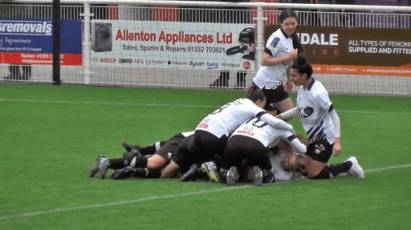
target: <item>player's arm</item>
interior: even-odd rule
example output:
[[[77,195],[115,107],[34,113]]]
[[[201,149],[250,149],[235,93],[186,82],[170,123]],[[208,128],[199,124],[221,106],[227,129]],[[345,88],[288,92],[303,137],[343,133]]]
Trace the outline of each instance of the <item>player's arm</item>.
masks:
[[[267,42],[265,48],[262,63],[262,65],[268,65],[266,66],[276,65],[281,63],[285,63],[289,62],[293,60],[297,57],[298,52],[297,49],[295,49],[291,51],[286,55],[278,56],[276,56],[277,52],[279,52],[278,45],[280,41],[280,38],[276,37],[270,37]]]
[[[301,142],[295,135],[291,135],[287,137],[287,139],[294,151],[298,153],[306,153],[307,149],[306,150],[306,145]]]
[[[294,131],[292,125],[289,124],[284,121],[273,116],[265,111],[261,111],[263,112],[259,112],[256,116],[258,118],[262,121],[276,128],[284,130],[289,130],[287,131],[293,132]]]
[[[298,114],[298,109],[295,107],[282,113],[276,116],[278,118],[282,120],[286,120],[284,121],[290,120],[295,116]]]
[[[272,65],[276,65],[282,63],[291,61],[295,59],[297,55],[297,50],[292,50],[291,52],[286,55],[281,56],[277,57],[274,57],[269,54],[265,52],[263,56],[262,65],[270,66]]]
[[[280,119],[279,119],[268,113],[263,109],[259,107],[253,102],[252,103],[250,99],[247,108],[249,115],[257,117],[259,119],[267,124],[279,129],[286,130],[293,132],[293,126]]]
[[[340,119],[336,111],[335,110],[333,105],[326,90],[322,90],[317,96],[315,101],[320,105],[323,110],[328,111],[329,114],[333,124],[335,131],[335,142],[333,147],[333,151],[334,155],[338,155],[341,153],[342,149],[340,135]]]
[[[291,81],[290,76],[291,78],[290,72],[291,68],[291,64],[289,65],[288,66],[286,76],[287,76],[287,80],[285,86],[285,88],[286,92],[290,92],[293,88],[294,87],[294,83]]]
[[[340,119],[337,113],[331,104],[329,111],[329,114],[331,118],[333,125],[335,129],[335,141],[333,149],[333,151],[335,155],[339,155],[340,154],[342,149],[341,145],[341,141],[340,136],[341,138],[340,123]]]

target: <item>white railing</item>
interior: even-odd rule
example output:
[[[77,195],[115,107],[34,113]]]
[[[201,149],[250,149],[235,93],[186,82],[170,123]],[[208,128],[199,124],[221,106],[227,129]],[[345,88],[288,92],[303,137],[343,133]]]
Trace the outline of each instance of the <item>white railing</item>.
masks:
[[[139,5],[162,6],[182,6],[205,7],[226,7],[247,8],[251,7],[274,8],[308,9],[309,10],[348,10],[361,11],[384,12],[411,12],[411,7],[403,6],[394,6],[372,5],[345,5],[331,4],[306,4],[284,3],[255,2],[242,2],[238,3],[229,1],[225,2],[182,1],[153,0],[152,0],[60,0],[60,3],[65,4],[82,4],[86,3],[91,4],[120,4]],[[41,4],[51,4],[54,0],[36,0],[36,3]],[[33,3],[33,1],[23,0],[13,0],[12,3],[21,3],[28,4]]]
[[[120,0],[61,0],[61,19],[75,19],[83,21],[83,49],[82,54],[83,62],[82,66],[62,66],[62,80],[67,83],[139,86],[207,88],[209,84],[221,75],[220,69],[185,69],[125,66],[117,65],[110,66],[98,64],[93,61],[90,39],[90,26],[93,20],[109,20],[111,16],[109,4],[115,4],[117,25],[122,24],[122,20],[147,21],[146,25],[150,25],[150,21],[190,21],[196,23],[255,24],[257,32],[256,47],[256,67],[260,63],[264,45],[263,31],[266,24],[277,24],[278,10],[284,8],[291,8],[296,9],[299,16],[301,25],[352,28],[390,28],[411,30],[411,7],[397,6],[375,6],[353,5],[271,3],[242,3],[187,1],[152,1]],[[366,76],[358,77],[342,75],[318,75],[331,91],[339,93],[362,94],[411,95],[411,78],[407,77]],[[51,0],[45,1],[41,0],[35,1],[14,0],[0,5],[1,10],[8,12],[0,17],[27,19],[44,19],[51,20],[52,15]],[[46,82],[51,82],[51,67],[42,65],[30,65],[31,81]],[[238,83],[238,71],[232,70],[227,73],[235,76],[227,81],[230,88]],[[0,73],[3,77],[9,73],[9,66],[2,64],[0,68]],[[245,83],[249,85],[255,71],[249,71]],[[200,31],[205,28],[198,28]]]

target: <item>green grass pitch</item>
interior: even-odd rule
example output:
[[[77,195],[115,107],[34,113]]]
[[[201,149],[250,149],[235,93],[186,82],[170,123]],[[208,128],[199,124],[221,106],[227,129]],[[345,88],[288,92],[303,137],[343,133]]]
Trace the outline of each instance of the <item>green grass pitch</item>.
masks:
[[[333,158],[332,162],[343,161],[353,152],[366,171],[365,180],[349,177],[325,181],[297,181],[262,186],[242,185],[231,187],[203,182],[180,182],[174,179],[160,180],[137,180],[116,181],[88,177],[88,170],[97,155],[118,156],[123,152],[119,144],[123,141],[144,144],[170,137],[177,132],[191,130],[202,117],[220,105],[242,96],[244,92],[126,88],[108,88],[80,86],[18,85],[0,85],[0,230],[17,229],[176,229],[347,229],[395,229],[411,229],[411,99],[394,97],[331,96],[341,119],[343,154]],[[297,120],[292,122],[301,133],[301,126]]]

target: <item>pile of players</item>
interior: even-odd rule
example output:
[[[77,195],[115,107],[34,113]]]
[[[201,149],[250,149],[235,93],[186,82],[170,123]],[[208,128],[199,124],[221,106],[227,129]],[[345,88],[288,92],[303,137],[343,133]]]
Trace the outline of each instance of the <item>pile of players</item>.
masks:
[[[89,174],[93,178],[98,172],[102,178],[106,176],[108,169],[114,169],[112,179],[123,179],[131,177],[166,178],[173,177],[179,174],[182,181],[194,180],[207,175],[212,182],[226,182],[230,185],[235,184],[240,178],[241,171],[257,184],[272,182],[281,178],[290,179],[294,177],[292,171],[284,171],[282,164],[287,152],[292,153],[291,148],[299,153],[306,153],[306,146],[295,137],[292,126],[268,113],[263,109],[266,100],[264,93],[260,90],[255,90],[246,97],[238,99],[219,108],[204,118],[197,126],[195,131],[178,133],[168,140],[157,142],[145,147],[136,146],[123,143],[126,152],[121,158],[113,159],[98,157],[95,164]],[[281,174],[275,175],[277,170]]]
[[[247,93],[247,97],[238,99],[224,105],[209,114],[199,122],[194,131],[179,133],[165,141],[158,142],[145,147],[123,144],[126,151],[122,158],[110,159],[103,157],[98,157],[94,166],[90,171],[90,176],[94,177],[97,173],[104,179],[109,169],[113,169],[112,179],[123,179],[131,177],[160,178],[180,177],[182,181],[189,181],[205,177],[212,182],[219,182],[233,185],[240,181],[252,181],[257,185],[283,180],[295,179],[301,176],[310,179],[331,179],[342,173],[363,178],[364,174],[363,170],[355,157],[350,157],[342,163],[331,165],[327,163],[332,155],[341,151],[340,140],[340,120],[333,106],[323,85],[312,77],[312,67],[303,57],[299,57],[291,68],[291,79],[295,85],[300,87],[297,97],[297,106],[275,116],[265,110],[266,102],[266,96],[262,90],[253,88]],[[308,137],[307,141],[297,137],[292,126],[284,120],[290,119],[298,114]],[[334,148],[338,139],[338,149]]]
[[[121,158],[113,159],[98,157],[90,173],[91,178],[98,173],[104,179],[109,168],[115,170],[112,175],[112,179],[123,179],[131,177],[166,178],[180,175],[182,181],[189,181],[206,175],[210,181],[233,185],[242,180],[250,180],[259,185],[280,180],[288,180],[302,175],[310,179],[329,179],[343,173],[363,178],[364,172],[355,157],[350,157],[342,163],[332,165],[328,163],[332,155],[339,155],[342,151],[340,129],[340,119],[323,84],[312,77],[313,68],[303,55],[303,49],[296,34],[298,23],[297,13],[285,8],[279,15],[280,28],[271,34],[267,40],[262,60],[262,65],[258,70],[248,91],[246,98],[241,98],[226,104],[209,114],[198,123],[193,132],[177,134],[168,140],[144,147],[122,144],[127,151]],[[287,121],[299,115],[308,140],[302,141],[296,137],[293,127]],[[299,87],[295,108],[288,92],[295,86]],[[283,79],[287,75],[287,81],[283,85]]]

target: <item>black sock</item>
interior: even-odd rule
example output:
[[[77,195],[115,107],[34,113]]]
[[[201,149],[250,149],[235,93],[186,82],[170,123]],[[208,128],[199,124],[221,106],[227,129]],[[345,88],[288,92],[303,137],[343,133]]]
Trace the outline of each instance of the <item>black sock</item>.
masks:
[[[333,177],[330,170],[329,166],[325,166],[321,172],[317,175],[313,177],[310,177],[310,179],[329,179],[333,178]]]
[[[133,176],[138,177],[146,177],[147,175],[147,169],[145,168],[135,168],[134,171]]]
[[[130,165],[131,166],[135,168],[145,168],[147,167],[147,163],[148,159],[146,157],[142,156],[137,156],[135,157],[131,160]]]
[[[109,168],[112,169],[116,170],[125,167],[123,162],[123,158],[118,158],[114,159],[109,159]]]
[[[160,178],[161,176],[161,169],[147,169],[147,173],[146,177],[149,178]]]
[[[347,161],[339,164],[331,165],[329,167],[331,173],[333,177],[335,177],[341,173],[343,173],[349,171],[352,166],[352,162],[351,161]]]
[[[135,168],[134,170],[134,174],[132,174],[136,177],[153,178],[160,178],[161,174],[161,169],[155,169],[139,168]]]
[[[156,142],[152,144],[147,146],[141,147],[140,152],[144,155],[151,155],[155,154],[162,145],[164,145],[165,141],[159,141],[161,142]]]
[[[346,172],[351,168],[353,162],[347,161],[346,162],[335,165],[325,166],[323,170],[316,176],[309,179],[330,179],[335,177],[341,173]]]
[[[227,175],[228,169],[225,169],[221,168],[219,172],[219,176],[220,176],[221,183],[226,183],[227,177]]]

